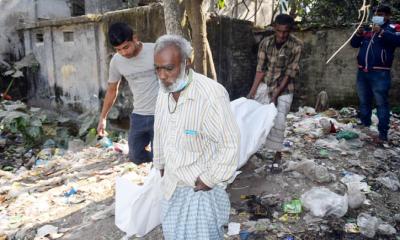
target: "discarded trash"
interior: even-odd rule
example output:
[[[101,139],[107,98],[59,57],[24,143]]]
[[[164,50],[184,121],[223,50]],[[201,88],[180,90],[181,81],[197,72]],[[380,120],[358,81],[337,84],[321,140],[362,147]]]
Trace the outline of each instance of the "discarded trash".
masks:
[[[281,240],[295,240],[295,237],[293,236],[286,236]]]
[[[73,187],[65,193],[64,194],[65,197],[69,197],[73,195],[77,194],[78,190],[75,188]]]
[[[365,176],[356,174],[348,171],[343,171],[342,174],[343,176],[340,181],[345,184],[349,187],[351,184],[354,188],[354,185],[357,185],[357,188],[361,191],[365,193],[367,193],[371,192],[370,186],[365,182],[363,182],[365,178]]]
[[[301,200],[303,205],[306,209],[310,210],[313,215],[317,217],[322,217],[332,215],[338,217],[344,216],[347,212],[348,208],[348,204],[347,195],[341,196],[337,194],[332,192],[328,189],[323,187],[315,187],[301,195]]]
[[[386,223],[383,223],[379,225],[377,231],[379,234],[386,235],[393,235],[397,233],[397,230],[392,226]]]
[[[290,161],[287,164],[287,168],[283,171],[296,171],[303,174],[306,177],[313,181],[315,181],[321,183],[325,183],[330,182],[332,181],[332,177],[330,173],[328,171],[326,167],[317,164],[312,160],[304,160],[300,162],[296,162]]]
[[[348,186],[347,192],[348,196],[348,204],[350,208],[355,209],[361,206],[366,199],[366,198],[365,194],[361,192],[359,185],[360,184],[354,183],[350,183],[346,186]]]
[[[352,131],[346,130],[342,130],[344,131],[341,131],[337,133],[336,132],[336,137],[338,140],[343,139],[349,140],[354,139],[359,137],[360,136],[356,133]]]
[[[107,137],[104,137],[100,139],[99,142],[100,145],[105,148],[111,147],[113,144],[111,140]]]
[[[345,232],[348,233],[360,233],[360,230],[357,224],[355,223],[346,223],[344,229]]]
[[[295,199],[287,203],[284,203],[283,206],[283,211],[286,213],[294,214],[298,214],[302,212],[302,208],[301,201],[299,199]]]
[[[375,235],[376,231],[378,227],[378,222],[379,222],[378,218],[370,216],[369,214],[364,213],[360,213],[357,218],[357,224],[359,227],[361,234],[362,234],[370,238],[373,238]]]
[[[268,208],[263,202],[262,198],[258,196],[254,195],[242,195],[241,198],[242,199],[247,201],[248,213],[250,213],[250,220],[257,220],[259,219],[271,217],[271,213],[269,211],[268,213]]]
[[[377,178],[377,181],[381,183],[386,187],[393,191],[397,191],[400,187],[400,183],[398,177],[392,172],[387,172],[382,176]]]
[[[129,147],[127,143],[115,143],[114,146],[114,150],[123,154],[127,155],[129,152]]]
[[[35,162],[35,166],[37,167],[44,166],[49,162],[47,160],[39,159],[38,158]]]
[[[45,225],[41,227],[37,230],[37,234],[36,237],[44,237],[49,235],[50,236],[54,235],[52,234],[57,234],[58,232],[58,227],[56,227],[52,225]]]
[[[280,221],[283,222],[297,222],[300,218],[298,214],[290,214],[286,213],[280,217],[279,218]]]
[[[239,236],[240,236],[240,240],[248,240],[248,239],[250,236],[250,232],[249,232],[245,230],[241,230],[243,231],[240,231]]]
[[[227,234],[230,236],[238,235],[240,232],[240,228],[241,224],[239,223],[234,222],[230,222],[228,225],[228,230]]]
[[[319,153],[319,155],[323,158],[327,158],[329,156],[329,152],[327,150],[323,149],[321,149]]]
[[[54,141],[55,140],[49,139],[45,141],[43,145],[44,148],[55,148],[56,146],[56,142]]]

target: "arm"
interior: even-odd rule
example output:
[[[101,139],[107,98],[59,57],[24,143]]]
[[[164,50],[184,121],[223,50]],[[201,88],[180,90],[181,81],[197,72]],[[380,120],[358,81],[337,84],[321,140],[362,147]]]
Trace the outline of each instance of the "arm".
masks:
[[[162,120],[162,114],[160,110],[162,109],[162,105],[161,101],[162,95],[160,92],[158,95],[155,112],[154,132],[153,145],[153,164],[156,169],[160,170],[161,176],[163,176],[164,172],[164,167],[165,163],[162,140],[162,134],[166,131],[162,129],[162,127],[161,118]]]
[[[350,45],[354,48],[359,48],[361,45],[363,39],[364,29],[363,27],[360,27],[356,34],[355,34],[351,40]]]
[[[199,176],[198,181],[200,181],[210,188],[212,188],[217,184],[229,180],[236,170],[238,165],[240,145],[239,146],[240,138],[240,133],[232,112],[230,106],[229,98],[225,90],[224,96],[220,96],[211,103],[205,114],[207,117],[204,124],[204,131],[217,146],[216,158],[211,160],[212,162],[207,170]],[[199,186],[196,183],[196,188]]]
[[[400,35],[397,34],[389,31],[386,31],[382,30],[382,33],[380,35],[386,43],[387,43],[395,47],[400,47]]]
[[[106,121],[108,114],[116,99],[118,93],[118,89],[120,81],[117,82],[109,83],[107,89],[103,104],[102,110],[100,116],[97,131],[100,136],[104,136],[106,127]]]
[[[253,84],[249,93],[247,97],[247,98],[252,99],[253,99],[257,91],[259,85],[263,79],[265,75],[265,74],[266,73],[262,72],[257,71],[255,76]]]
[[[266,61],[266,40],[263,40],[260,44],[260,46],[258,52],[258,56],[256,74],[251,89],[248,95],[247,94],[247,98],[253,99],[257,91],[259,85],[263,79],[265,75]]]

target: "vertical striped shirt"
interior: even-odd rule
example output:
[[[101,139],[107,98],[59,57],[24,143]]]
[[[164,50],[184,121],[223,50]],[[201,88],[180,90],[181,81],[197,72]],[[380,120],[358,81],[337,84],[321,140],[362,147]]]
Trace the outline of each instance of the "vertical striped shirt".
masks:
[[[231,110],[228,94],[224,87],[215,81],[195,72],[190,69],[189,76],[191,82],[181,93],[177,103],[171,94],[160,91],[158,96],[155,113],[154,138],[153,148],[154,152],[153,164],[158,169],[164,169],[163,188],[166,199],[170,199],[177,186],[195,186],[195,182],[198,176],[208,186],[212,188],[218,184],[224,184],[234,173],[238,165],[240,132]]]

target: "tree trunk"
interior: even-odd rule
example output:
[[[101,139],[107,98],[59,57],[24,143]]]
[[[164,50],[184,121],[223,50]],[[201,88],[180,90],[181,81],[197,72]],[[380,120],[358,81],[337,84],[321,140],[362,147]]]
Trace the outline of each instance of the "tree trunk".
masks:
[[[206,26],[205,15],[203,11],[202,6],[203,0],[184,0],[185,4],[185,8],[188,15],[191,28],[192,38],[192,42],[194,50],[194,69],[198,72],[207,75],[207,50],[206,45],[207,39]]]
[[[163,0],[164,6],[164,15],[167,34],[174,34],[183,36],[190,40],[189,36],[191,36],[192,43],[194,51],[194,57],[193,61],[195,70],[200,73],[206,75],[212,79],[216,79],[216,74],[211,51],[207,38],[205,13],[202,7],[203,3],[203,0]],[[185,9],[189,22],[187,23],[185,16]],[[190,35],[189,32],[189,23],[190,25]]]
[[[185,17],[185,12],[184,7],[183,0],[163,0],[164,8],[164,15],[166,30],[167,34],[172,34],[184,36],[186,39],[189,36],[188,31],[187,23]]]

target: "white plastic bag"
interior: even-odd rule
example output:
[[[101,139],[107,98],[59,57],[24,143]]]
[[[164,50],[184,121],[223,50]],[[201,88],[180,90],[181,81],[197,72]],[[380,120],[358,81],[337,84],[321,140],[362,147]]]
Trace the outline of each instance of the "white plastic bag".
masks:
[[[337,194],[324,187],[313,187],[312,189],[302,194],[301,198],[302,204],[306,209],[310,210],[313,216],[319,217],[323,217],[328,215],[332,215],[338,217],[342,217],[347,213],[348,207],[348,198],[346,194],[343,196]]]
[[[115,214],[115,223],[117,227],[127,234],[128,237],[135,235],[140,237],[145,235],[161,223],[161,201],[162,199],[161,180],[160,172],[153,167],[145,180],[143,186],[136,185],[126,178],[122,177],[117,177],[116,182]]]
[[[240,157],[238,167],[239,170],[248,160],[264,143],[274,123],[274,120],[277,114],[277,110],[274,104],[269,104],[265,105],[261,104],[254,100],[248,99],[242,97],[231,102],[231,108],[235,117],[237,123],[239,127],[241,135],[240,152]]]

